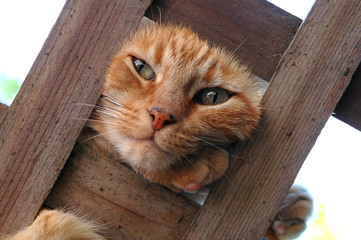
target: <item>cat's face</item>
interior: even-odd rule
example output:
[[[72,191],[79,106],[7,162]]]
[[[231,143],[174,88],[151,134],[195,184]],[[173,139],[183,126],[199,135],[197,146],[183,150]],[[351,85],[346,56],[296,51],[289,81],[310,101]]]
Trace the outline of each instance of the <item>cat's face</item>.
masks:
[[[197,35],[188,29],[170,26],[162,26],[154,24],[140,30],[124,44],[111,63],[107,73],[103,96],[99,101],[92,116],[95,121],[91,122],[91,127],[104,136],[108,141],[114,145],[121,155],[130,165],[143,168],[147,170],[161,170],[190,155],[195,155],[199,152],[215,146],[226,146],[240,138],[248,137],[257,125],[260,113],[259,108],[259,95],[247,69],[234,60],[220,49],[210,47],[207,42],[199,39]]]

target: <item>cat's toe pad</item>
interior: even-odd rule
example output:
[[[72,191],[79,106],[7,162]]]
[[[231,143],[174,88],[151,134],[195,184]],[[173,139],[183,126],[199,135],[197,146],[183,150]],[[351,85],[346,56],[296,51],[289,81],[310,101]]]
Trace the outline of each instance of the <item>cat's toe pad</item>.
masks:
[[[188,192],[195,192],[199,190],[202,186],[202,184],[200,183],[193,183],[189,184],[185,186],[185,190]]]
[[[304,231],[306,227],[306,223],[307,219],[311,216],[313,207],[313,201],[311,196],[307,190],[301,186],[294,185],[289,192],[285,198],[279,210],[271,227],[279,239],[292,239],[296,238]]]
[[[179,191],[191,192],[195,192],[199,190],[202,186],[208,183],[207,180],[208,179],[210,174],[210,170],[207,165],[196,163],[192,165],[192,168],[179,170],[173,175],[172,181],[172,185],[179,189]]]

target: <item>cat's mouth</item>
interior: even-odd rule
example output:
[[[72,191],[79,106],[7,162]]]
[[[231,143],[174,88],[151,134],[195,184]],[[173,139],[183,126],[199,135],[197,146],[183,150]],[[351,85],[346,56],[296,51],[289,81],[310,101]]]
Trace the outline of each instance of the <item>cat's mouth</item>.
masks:
[[[134,167],[144,169],[148,171],[160,170],[168,168],[180,158],[177,157],[162,146],[161,144],[157,143],[157,140],[152,137],[148,138],[129,138],[120,145],[123,155],[129,164]]]
[[[156,141],[153,135],[152,137],[148,138],[134,138],[133,140],[141,143],[148,147],[152,147],[157,150],[165,154],[170,155],[172,154],[162,148]]]

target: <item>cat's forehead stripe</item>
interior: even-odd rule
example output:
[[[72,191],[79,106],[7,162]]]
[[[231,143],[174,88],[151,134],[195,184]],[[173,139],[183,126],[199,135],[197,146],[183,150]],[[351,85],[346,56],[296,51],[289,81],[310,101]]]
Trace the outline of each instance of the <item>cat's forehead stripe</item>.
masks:
[[[154,55],[154,62],[156,65],[161,63],[159,62],[161,62],[164,50],[164,45],[163,41],[160,41],[156,43]]]
[[[129,42],[129,46],[130,52],[134,52],[137,57],[143,58],[155,71],[157,75],[165,75],[172,78],[172,80],[177,81],[178,76],[183,77],[183,80],[191,81],[196,78],[203,83],[191,84],[187,84],[187,86],[208,87],[207,85],[218,86],[223,87],[236,92],[240,92],[247,88],[252,87],[244,81],[249,77],[247,68],[241,67],[236,60],[222,49],[210,46],[207,42],[201,39],[193,32],[186,28],[181,28],[174,26],[154,24],[136,32],[134,36]]]
[[[217,66],[216,62],[213,62],[209,67],[207,71],[203,76],[203,80],[207,82],[209,82],[214,79],[215,76],[217,71],[216,64]]]

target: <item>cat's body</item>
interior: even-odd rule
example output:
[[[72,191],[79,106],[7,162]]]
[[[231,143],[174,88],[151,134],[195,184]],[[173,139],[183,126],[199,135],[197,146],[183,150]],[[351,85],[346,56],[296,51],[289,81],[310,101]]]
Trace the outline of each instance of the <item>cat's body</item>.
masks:
[[[108,70],[102,95],[95,107],[87,126],[101,135],[96,145],[99,151],[116,156],[151,181],[166,186],[174,191],[197,191],[203,186],[218,179],[223,176],[228,166],[228,155],[226,151],[238,139],[248,138],[257,126],[260,116],[260,95],[249,71],[231,56],[221,49],[212,47],[187,28],[155,24],[146,27],[137,32],[125,43],[113,60]],[[83,231],[93,233],[96,229],[82,220],[78,221],[71,215],[55,211],[42,213],[30,228],[9,239],[103,239],[98,235],[83,237],[77,234],[77,229],[84,225]],[[296,200],[286,199],[287,210],[282,216],[282,220],[278,214],[277,223],[273,224],[271,231],[288,219]],[[61,233],[67,226],[75,236],[62,237]],[[305,219],[311,210],[305,208],[305,214],[296,215]],[[69,224],[75,219],[79,226]],[[278,234],[275,239],[287,239]],[[309,197],[302,198],[312,203]]]

